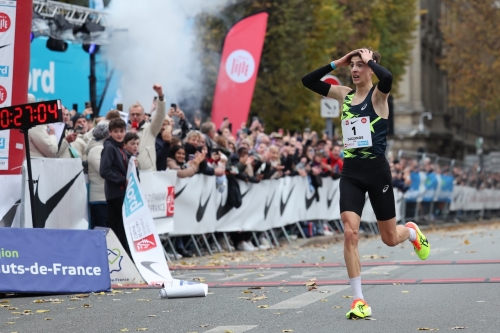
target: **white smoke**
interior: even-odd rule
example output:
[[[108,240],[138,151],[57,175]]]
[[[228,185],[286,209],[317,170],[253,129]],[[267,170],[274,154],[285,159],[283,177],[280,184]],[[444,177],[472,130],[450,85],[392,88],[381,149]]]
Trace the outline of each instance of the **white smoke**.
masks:
[[[192,92],[201,89],[201,66],[195,50],[196,37],[193,25],[196,15],[203,13],[217,14],[229,0],[113,0],[107,10],[108,14],[107,23],[114,29],[122,30],[113,33],[110,44],[104,48],[105,55],[112,63],[113,67],[122,73],[121,85],[121,94],[123,99],[124,111],[128,111],[129,106],[138,101],[144,106],[146,112],[148,112],[155,94],[152,88],[154,83],[162,84],[167,103],[176,103],[183,98],[182,92],[188,90]]]

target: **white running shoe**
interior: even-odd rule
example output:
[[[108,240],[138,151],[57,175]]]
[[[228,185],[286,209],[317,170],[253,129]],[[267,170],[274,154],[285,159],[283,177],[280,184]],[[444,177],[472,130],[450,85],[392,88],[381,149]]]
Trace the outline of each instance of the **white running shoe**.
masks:
[[[237,248],[239,251],[252,252],[257,250],[251,243],[243,241],[242,241],[238,244]]]
[[[269,242],[266,237],[261,237],[259,240],[260,244],[262,244],[258,247],[261,249],[262,249],[266,250],[271,248],[271,246]]]

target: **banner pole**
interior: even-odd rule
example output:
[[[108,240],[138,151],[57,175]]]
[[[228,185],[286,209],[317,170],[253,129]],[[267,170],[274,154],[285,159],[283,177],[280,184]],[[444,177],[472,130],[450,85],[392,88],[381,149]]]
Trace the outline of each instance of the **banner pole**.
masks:
[[[34,191],[32,173],[30,154],[28,133],[29,129],[23,129],[22,131],[24,136],[25,146],[26,159],[28,175],[28,183],[30,195],[31,212],[32,218],[32,224],[34,228],[38,228],[40,227],[37,222],[36,209],[34,198]]]
[[[223,235],[228,249],[231,254],[232,252],[231,245],[230,243],[226,232],[223,232]]]
[[[194,235],[191,235],[191,238],[193,242],[197,252],[200,258],[201,256],[202,258],[202,254],[198,245],[198,244]]]
[[[203,239],[208,251],[210,255],[213,255],[212,251],[210,247],[210,245],[205,235],[206,234],[202,234]]]

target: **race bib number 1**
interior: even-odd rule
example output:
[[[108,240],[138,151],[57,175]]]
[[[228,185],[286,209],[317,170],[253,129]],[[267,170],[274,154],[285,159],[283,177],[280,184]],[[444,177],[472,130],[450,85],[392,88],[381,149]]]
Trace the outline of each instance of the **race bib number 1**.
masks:
[[[356,148],[372,147],[372,139],[370,127],[370,119],[367,115],[367,117],[363,117],[347,119],[341,121],[342,125],[343,140],[344,144],[344,148],[349,149]]]

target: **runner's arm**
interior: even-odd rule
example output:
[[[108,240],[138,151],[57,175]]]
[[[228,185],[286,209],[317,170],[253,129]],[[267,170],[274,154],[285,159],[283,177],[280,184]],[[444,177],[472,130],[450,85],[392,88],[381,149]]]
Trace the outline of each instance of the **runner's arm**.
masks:
[[[372,60],[367,63],[372,70],[376,76],[379,80],[379,83],[377,85],[378,91],[383,94],[380,94],[383,99],[386,99],[392,88],[392,82],[393,80],[392,73]]]
[[[331,65],[329,64],[306,75],[302,78],[302,82],[304,86],[313,91],[321,95],[339,100],[343,100],[345,94],[347,94],[351,89],[347,87],[341,86],[334,86],[320,80],[326,75],[330,73],[333,70]]]

